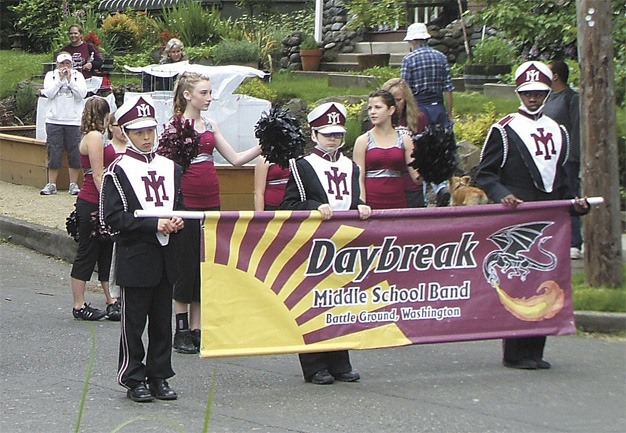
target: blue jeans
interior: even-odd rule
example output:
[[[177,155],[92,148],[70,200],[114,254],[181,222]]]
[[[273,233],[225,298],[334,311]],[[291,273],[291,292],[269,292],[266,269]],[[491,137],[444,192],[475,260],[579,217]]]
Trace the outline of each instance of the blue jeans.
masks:
[[[446,109],[445,105],[441,102],[434,103],[422,103],[418,104],[420,110],[426,115],[429,124],[439,124],[445,127],[450,126],[452,122],[448,118]]]

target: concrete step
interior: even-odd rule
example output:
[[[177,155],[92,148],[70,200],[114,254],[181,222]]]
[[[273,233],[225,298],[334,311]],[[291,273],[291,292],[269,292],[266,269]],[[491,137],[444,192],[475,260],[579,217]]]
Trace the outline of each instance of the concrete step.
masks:
[[[365,53],[343,53],[338,55],[337,60],[339,62],[348,63],[352,63],[357,64],[358,62],[357,57],[363,54],[369,54],[369,52]],[[390,53],[390,64],[399,66],[405,54],[395,53]]]
[[[380,53],[399,54],[403,55],[410,52],[410,46],[407,42],[403,41],[401,42],[360,42],[356,44],[355,49],[355,53]]]

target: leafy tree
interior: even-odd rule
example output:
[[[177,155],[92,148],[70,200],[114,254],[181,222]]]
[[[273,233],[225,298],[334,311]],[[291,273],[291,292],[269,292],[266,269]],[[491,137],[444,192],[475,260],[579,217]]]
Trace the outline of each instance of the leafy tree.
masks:
[[[576,0],[521,1],[517,0],[487,0],[487,7],[475,15],[476,23],[494,27],[521,52],[524,59],[535,60],[550,60],[556,58],[577,59],[577,31]],[[615,89],[617,104],[623,107],[626,84],[626,3],[622,0],[610,0],[612,4],[612,36],[615,53]]]
[[[52,41],[57,38],[60,30],[60,24],[65,17],[69,16],[71,11],[81,8],[94,8],[98,5],[98,0],[70,0],[60,1],[38,0],[22,0],[15,6],[9,6],[9,9],[17,15],[18,19],[14,26],[16,30],[22,32],[28,36],[29,44],[29,50],[36,52],[48,52],[52,51]],[[60,31],[66,32],[67,28]]]

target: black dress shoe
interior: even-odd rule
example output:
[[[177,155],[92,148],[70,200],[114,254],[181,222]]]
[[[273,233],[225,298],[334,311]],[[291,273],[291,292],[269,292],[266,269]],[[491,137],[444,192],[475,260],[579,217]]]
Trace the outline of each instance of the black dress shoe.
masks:
[[[150,402],[154,400],[154,398],[146,386],[145,382],[137,382],[139,383],[130,388],[127,392],[127,397],[133,401],[138,402]]]
[[[360,375],[356,371],[352,370],[351,371],[343,373],[337,374],[333,374],[335,380],[343,382],[355,382],[359,380],[360,379]]]
[[[176,330],[173,341],[173,347],[176,352],[183,354],[194,354],[198,353],[198,349],[196,347],[194,343],[192,331],[189,329],[185,329],[183,330]]]
[[[538,367],[537,362],[534,361],[530,359],[521,359],[523,360],[513,361],[508,361],[504,360],[503,363],[504,366],[509,368],[522,369],[537,369]]]
[[[538,369],[549,369],[551,368],[551,364],[548,362],[542,359],[538,360],[535,360]]]
[[[322,369],[310,378],[305,380],[308,382],[312,382],[310,383],[321,385],[332,384],[335,380],[333,376],[329,373],[327,369]]]
[[[175,391],[169,387],[168,382],[164,379],[152,379],[148,381],[149,390],[150,394],[156,398],[160,400],[173,400],[177,399],[177,395]]]

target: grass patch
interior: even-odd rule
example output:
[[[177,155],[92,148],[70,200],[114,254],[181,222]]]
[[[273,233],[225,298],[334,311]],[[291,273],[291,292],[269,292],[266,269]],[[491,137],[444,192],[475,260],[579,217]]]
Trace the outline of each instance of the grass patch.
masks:
[[[617,288],[597,287],[592,287],[586,284],[583,272],[572,275],[572,293],[574,310],[581,311],[614,312],[626,313],[626,264],[623,269],[623,282],[622,286]]]
[[[51,54],[33,54],[17,50],[0,50],[0,100],[12,96],[15,91],[17,83],[22,80],[30,78],[34,75],[43,75],[43,63],[51,61]]]
[[[454,114],[463,117],[470,115],[475,115],[480,112],[485,111],[485,105],[488,103],[492,103],[495,107],[496,113],[498,117],[502,117],[507,114],[517,112],[520,104],[519,100],[516,98],[503,98],[489,97],[479,92],[453,92],[453,110]]]
[[[347,96],[360,95],[365,96],[372,92],[376,88],[352,87],[329,87],[327,76],[315,77],[293,74],[289,72],[274,72],[268,86],[278,94],[278,99],[283,100],[287,100],[295,98],[301,99],[308,104],[312,104],[318,100],[326,97],[335,96]]]

